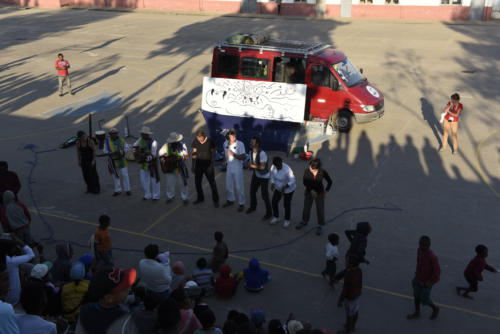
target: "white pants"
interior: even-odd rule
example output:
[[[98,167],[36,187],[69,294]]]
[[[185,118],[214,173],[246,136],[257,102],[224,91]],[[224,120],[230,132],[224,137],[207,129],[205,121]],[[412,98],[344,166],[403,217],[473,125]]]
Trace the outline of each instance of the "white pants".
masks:
[[[128,167],[126,167],[119,169],[117,167],[117,172],[118,170],[121,175],[123,180],[123,186],[125,191],[130,191],[130,184],[128,172]],[[114,192],[121,192],[122,190],[120,178],[113,174],[114,186]]]
[[[140,169],[140,177],[141,183],[144,193],[144,198],[149,199],[153,198],[154,199],[159,199],[160,197],[160,182],[156,180],[156,178],[151,176],[150,171],[148,170]]]
[[[243,171],[242,167],[237,169],[228,169],[226,172],[226,182],[227,200],[232,202],[236,201],[235,194],[238,196],[238,200],[240,205],[245,205],[245,194],[243,176]]]
[[[176,185],[180,188],[181,198],[183,200],[187,200],[188,198],[188,184],[184,185],[184,182],[182,177],[180,173],[165,173],[166,179],[166,193],[167,199],[173,199],[175,196]]]

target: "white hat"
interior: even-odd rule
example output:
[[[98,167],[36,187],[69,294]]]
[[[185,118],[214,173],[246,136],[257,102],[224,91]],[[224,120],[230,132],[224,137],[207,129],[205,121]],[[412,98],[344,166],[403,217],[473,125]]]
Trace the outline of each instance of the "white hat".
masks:
[[[141,134],[145,134],[152,135],[153,133],[149,127],[147,126],[143,126],[140,131]]]
[[[167,143],[172,143],[179,142],[183,139],[183,135],[176,132],[171,132],[168,138],[167,139]]]
[[[97,130],[96,132],[95,130],[95,135],[105,135],[105,131],[101,130]]]
[[[195,281],[189,280],[191,281],[187,281],[184,287],[185,289],[196,288],[198,287],[198,285]]]
[[[110,134],[115,133],[119,133],[118,129],[116,128],[112,128],[108,131]]]
[[[39,279],[41,279],[46,276],[49,270],[50,270],[49,265],[49,263],[51,268],[51,263],[49,262],[44,262],[46,263],[37,264],[32,268],[31,273],[31,277]]]

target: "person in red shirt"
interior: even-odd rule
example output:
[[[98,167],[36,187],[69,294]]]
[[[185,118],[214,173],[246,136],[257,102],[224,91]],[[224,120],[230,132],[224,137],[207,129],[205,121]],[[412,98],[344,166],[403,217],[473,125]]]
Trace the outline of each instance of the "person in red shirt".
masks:
[[[443,130],[442,145],[438,152],[443,152],[447,148],[448,144],[448,136],[451,135],[452,142],[453,148],[452,154],[458,154],[458,124],[459,116],[463,110],[463,106],[460,102],[460,97],[458,93],[455,93],[451,96],[451,100],[447,104],[442,113],[446,113],[443,122]]]
[[[349,263],[345,272],[343,288],[337,304],[338,308],[344,305],[346,314],[346,323],[343,330],[337,333],[350,333],[355,331],[355,326],[358,318],[359,306],[359,300],[362,290],[362,272],[359,266],[360,260],[357,256],[352,255],[348,259]]]
[[[220,273],[219,277],[215,281],[215,294],[222,298],[230,298],[235,294],[239,281],[238,279],[231,275],[231,267],[223,264],[220,268]]]
[[[483,245],[478,245],[475,249],[477,255],[470,261],[466,268],[464,272],[464,276],[467,282],[469,283],[469,287],[456,287],[457,294],[463,296],[464,298],[473,299],[469,294],[471,292],[478,292],[478,282],[483,280],[482,273],[485,269],[491,272],[497,273],[498,271],[494,268],[486,263],[485,259],[488,255],[488,248]]]
[[[70,65],[68,61],[64,59],[64,55],[62,53],[58,53],[58,58],[55,63],[55,67],[57,71],[59,87],[59,96],[63,96],[63,88],[66,84],[71,95],[75,95],[71,88],[71,82],[68,69],[70,68]]]
[[[433,285],[439,281],[441,272],[437,256],[430,250],[431,241],[429,237],[424,235],[420,237],[417,255],[417,265],[414,279],[412,281],[414,293],[414,298],[415,312],[407,316],[407,319],[418,319],[420,316],[420,304],[430,306],[433,311],[431,317],[432,320],[436,319],[439,313],[439,309],[432,301],[430,296]]]

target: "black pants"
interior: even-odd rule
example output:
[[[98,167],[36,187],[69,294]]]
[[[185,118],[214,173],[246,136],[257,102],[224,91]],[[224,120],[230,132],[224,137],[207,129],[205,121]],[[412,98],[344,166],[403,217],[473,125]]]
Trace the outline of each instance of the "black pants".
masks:
[[[303,215],[302,220],[303,222],[308,223],[309,221],[311,209],[314,201],[316,204],[316,209],[317,215],[318,225],[325,225],[324,214],[324,204],[325,194],[318,194],[316,198],[312,196],[311,192],[306,190],[305,192],[304,201]]]
[[[87,186],[87,192],[98,194],[100,192],[100,188],[99,177],[97,173],[96,167],[95,163],[94,165],[90,162],[82,161],[81,164],[82,174],[85,182]]]
[[[211,161],[205,160],[198,160],[195,164],[195,183],[197,194],[197,201],[204,201],[204,195],[203,191],[202,184],[203,175],[205,175],[209,184],[211,188],[212,194],[212,198],[215,203],[219,203],[219,197],[217,187],[215,180],[215,175],[213,165]]]
[[[293,195],[294,192],[288,193],[283,193],[275,189],[273,194],[272,201],[272,208],[274,217],[279,217],[279,210],[278,205],[282,197],[284,197],[285,221],[286,220],[290,220],[291,214],[291,203]]]
[[[260,186],[261,190],[261,195],[264,202],[266,206],[266,215],[271,215],[271,206],[270,202],[268,189],[269,179],[265,178],[260,178],[253,174],[252,176],[250,190],[250,209],[256,209],[257,205],[257,192]]]
[[[326,266],[322,273],[323,274],[325,274],[329,276],[329,280],[331,284],[336,278],[335,279],[336,273],[336,261],[328,260],[326,262]]]

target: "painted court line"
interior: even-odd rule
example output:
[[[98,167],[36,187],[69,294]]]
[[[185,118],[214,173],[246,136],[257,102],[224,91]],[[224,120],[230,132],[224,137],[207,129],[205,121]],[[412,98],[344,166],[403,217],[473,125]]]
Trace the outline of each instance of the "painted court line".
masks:
[[[174,212],[184,204],[178,204],[172,208],[160,217],[145,229],[142,232],[143,234],[148,232],[149,231],[158,224],[163,221],[163,220]],[[215,177],[215,180],[219,177],[222,173],[218,173]],[[208,184],[206,181],[203,188],[204,190],[207,186]],[[194,192],[190,194],[188,198],[190,198],[195,194]]]
[[[144,232],[136,232],[114,227],[110,227],[109,229],[115,231],[127,234],[156,240],[171,244],[205,252],[209,253],[212,251],[209,249],[186,243],[168,239],[143,233]],[[484,318],[500,321],[500,316],[491,315],[456,306],[446,304],[436,303],[440,307],[447,309],[469,314]],[[316,278],[321,278],[321,275],[277,264],[261,261],[262,264],[267,266]],[[64,221],[69,221],[81,224],[97,227],[99,224],[75,218],[60,216],[60,215],[44,212],[39,212],[39,214],[60,219]],[[414,298],[411,296],[387,290],[363,285],[364,289],[395,297],[411,300]],[[229,257],[247,262],[251,258],[230,254]],[[36,210],[29,210],[36,214]]]

